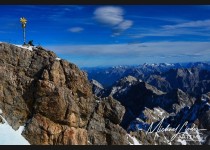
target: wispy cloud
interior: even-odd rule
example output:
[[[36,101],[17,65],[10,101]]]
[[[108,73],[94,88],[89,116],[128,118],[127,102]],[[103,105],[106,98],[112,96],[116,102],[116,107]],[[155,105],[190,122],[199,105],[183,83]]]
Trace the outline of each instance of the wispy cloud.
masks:
[[[78,33],[83,31],[84,29],[80,27],[73,27],[68,29],[69,32]]]
[[[52,5],[53,6],[43,7],[38,7],[38,10],[36,11],[44,11],[46,12],[41,15],[41,17],[40,15],[41,19],[47,19],[49,20],[62,22],[65,20],[69,20],[73,18],[68,17],[66,16],[70,16],[69,15],[79,11],[82,11],[84,7],[77,5],[60,5],[56,6],[56,7]]]
[[[205,61],[210,59],[210,42],[169,42],[165,41],[163,42],[154,42],[131,44],[126,44],[94,45],[80,45],[74,46],[76,45],[56,46],[48,46],[47,48],[54,51],[61,56],[68,56],[69,60],[74,63],[80,66],[89,66],[106,65],[139,64],[147,62],[149,63],[168,62],[176,62],[197,61]],[[106,61],[111,60],[113,61]]]
[[[153,28],[137,28],[134,33],[129,35],[129,37],[134,38],[141,38],[150,36],[151,37],[161,37],[168,36],[166,37],[179,36],[186,35],[191,36],[189,35],[196,36],[210,36],[210,19],[208,20],[204,20],[190,21],[182,23],[180,23],[172,25],[164,25],[159,27]]]
[[[83,10],[84,7],[79,5],[71,5],[65,6],[67,5],[61,5],[63,6],[65,11],[72,11],[77,10],[75,11],[79,10]]]
[[[194,56],[210,54],[210,43],[208,42],[171,42],[165,41],[163,42],[149,42],[138,44],[140,43],[134,44],[114,44],[94,45],[79,45],[53,46],[48,46],[48,48],[53,50],[58,53],[62,54],[89,55],[95,55],[97,56],[102,55],[123,56],[139,56],[144,55],[142,56],[166,55],[170,56],[183,55],[196,55]]]
[[[124,31],[130,28],[133,24],[134,23],[130,20],[126,20],[124,21],[118,25],[118,26],[113,29],[113,36],[115,36],[119,35]]]
[[[137,33],[129,34],[127,35],[132,38],[137,38],[150,37],[148,36],[153,37],[169,37],[185,35],[202,36],[210,36],[210,29],[195,29],[191,30],[193,29],[180,28],[168,29],[162,28],[158,28],[156,29],[139,29],[139,30],[135,32]],[[183,38],[182,40],[184,40]]]
[[[173,25],[167,25],[163,26],[163,28],[168,29],[184,28],[189,28],[204,27],[210,27],[210,19],[208,20],[202,20],[192,21],[184,23],[177,24]]]
[[[129,17],[134,19],[138,19],[142,20],[140,19],[149,20],[158,21],[165,22],[178,23],[182,23],[190,20],[185,19],[172,17],[160,16],[156,17],[158,16],[154,17],[156,16],[142,16],[134,15]]]
[[[113,32],[113,36],[119,35],[124,31],[128,29],[133,25],[133,21],[129,20],[126,20],[124,17],[124,11],[121,7],[107,6],[103,6],[105,7],[100,7],[95,10],[94,13],[94,19],[98,22],[104,25],[112,28]]]

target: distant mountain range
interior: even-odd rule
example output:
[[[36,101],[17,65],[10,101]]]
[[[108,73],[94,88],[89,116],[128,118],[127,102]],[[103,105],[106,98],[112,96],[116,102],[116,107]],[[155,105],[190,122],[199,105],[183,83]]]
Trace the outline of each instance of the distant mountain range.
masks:
[[[143,144],[169,144],[176,145],[181,142],[183,144],[208,144],[210,139],[209,127],[210,121],[210,62],[197,62],[195,63],[180,63],[170,64],[166,63],[154,64],[146,64],[135,66],[119,66],[104,68],[97,67],[95,68],[82,68],[88,73],[88,77],[91,81],[93,93],[98,97],[104,98],[110,96],[117,100],[125,107],[126,111],[122,121],[120,125],[129,132],[132,132]],[[194,136],[198,137],[197,141],[190,141],[177,139],[168,143],[166,139],[170,139],[175,134],[171,132],[162,134],[157,140],[152,140],[149,138],[144,139],[147,130],[153,125],[152,130],[157,131],[154,126],[162,123],[162,127],[166,127],[170,125],[175,128],[179,125],[186,123],[188,124],[182,128],[184,129],[178,128],[182,131],[190,127],[194,126],[198,128],[202,128],[208,130],[203,132],[196,132]],[[188,136],[194,133],[187,132]]]
[[[201,70],[210,70],[210,62],[191,62],[187,63],[157,63],[149,64],[145,63],[141,65],[131,66],[123,66],[103,67],[88,67],[80,68],[83,70],[87,72],[88,74],[88,78],[89,80],[93,79],[99,81],[104,87],[108,87],[113,85],[116,81],[126,76],[130,75],[140,79],[144,79],[151,75],[160,75],[160,74],[168,71],[171,69],[182,69],[193,68],[197,68]]]

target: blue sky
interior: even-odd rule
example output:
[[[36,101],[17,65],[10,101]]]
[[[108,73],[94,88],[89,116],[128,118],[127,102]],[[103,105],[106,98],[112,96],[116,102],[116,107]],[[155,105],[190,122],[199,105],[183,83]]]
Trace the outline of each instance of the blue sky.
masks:
[[[132,65],[146,63],[160,63],[165,62],[169,63],[195,61],[209,61],[210,55],[210,5],[122,5],[0,5],[0,41],[16,44],[23,44],[22,29],[19,21],[20,17],[25,17],[28,21],[26,27],[26,41],[33,40],[35,45],[40,45],[47,49],[52,50],[60,57],[74,63],[80,67],[97,66]]]

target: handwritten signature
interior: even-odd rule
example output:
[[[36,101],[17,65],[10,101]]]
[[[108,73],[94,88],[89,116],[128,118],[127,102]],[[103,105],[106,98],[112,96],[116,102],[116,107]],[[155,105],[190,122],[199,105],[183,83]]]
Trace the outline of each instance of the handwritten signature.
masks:
[[[203,131],[207,129],[197,129],[199,128],[195,127],[195,124],[190,128],[187,127],[188,123],[188,121],[187,121],[181,126],[180,124],[175,128],[170,127],[170,124],[165,128],[162,127],[162,124],[165,118],[164,118],[155,126],[156,127],[152,130],[154,123],[153,125],[153,121],[151,124],[146,133],[146,135],[150,133],[155,133],[154,141],[157,138],[155,137],[159,137],[159,134],[157,133],[163,132],[167,132],[171,131],[176,133],[170,138],[172,139],[168,140],[168,143],[172,142],[178,135],[180,138],[189,137],[188,140],[189,142],[189,139],[193,141],[197,141],[196,140],[195,138],[191,138],[194,137],[189,135],[189,131],[191,131],[200,134],[198,135],[202,135],[203,134],[198,131]],[[180,132],[182,131],[183,128],[184,130],[184,132]],[[198,139],[197,139],[198,142],[200,140]]]

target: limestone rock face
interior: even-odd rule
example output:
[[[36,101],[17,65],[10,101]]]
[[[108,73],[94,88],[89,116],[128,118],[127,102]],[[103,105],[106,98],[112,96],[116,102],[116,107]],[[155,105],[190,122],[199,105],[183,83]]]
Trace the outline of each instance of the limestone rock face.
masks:
[[[75,65],[64,60],[57,60],[56,54],[41,47],[34,47],[32,51],[10,44],[4,43],[0,43],[0,108],[3,112],[2,115],[16,131],[21,125],[25,125],[25,129],[22,134],[29,142],[30,144],[47,145],[85,145],[90,144],[99,145],[128,144],[126,132],[123,128],[118,125],[121,122],[125,112],[125,108],[117,101],[110,97],[105,99],[101,99],[94,96],[86,74]]]
[[[32,120],[30,120],[28,127],[27,125],[27,130],[25,130],[24,135],[25,136],[27,137],[29,141],[33,141],[34,143],[32,144],[45,145],[49,145],[47,144],[54,145],[65,145],[69,144],[73,145],[83,145],[87,144],[87,130],[80,128],[71,127],[66,125],[62,125],[57,123],[52,122],[51,120],[39,114],[38,114],[34,116]]]
[[[118,144],[123,145],[127,145],[129,144],[127,138],[127,136],[123,136],[121,135],[126,135],[126,131],[121,127],[118,125],[122,120],[123,116],[125,112],[125,108],[117,101],[112,98],[113,97],[109,97],[101,101],[97,106],[96,105],[95,111],[92,115],[91,119],[88,125],[88,127],[89,139],[90,143],[98,145],[98,143],[102,143],[104,145],[114,145]]]

